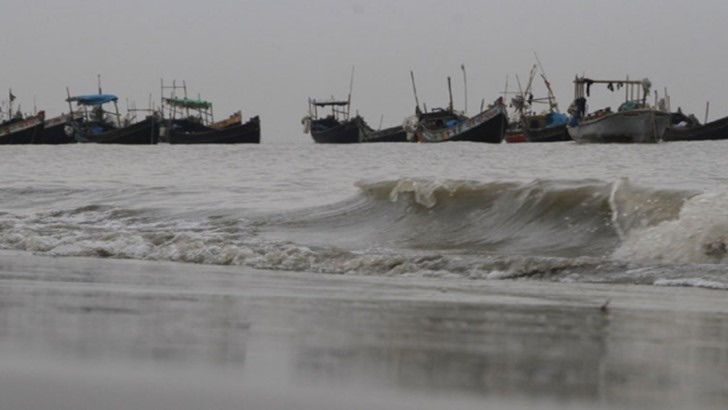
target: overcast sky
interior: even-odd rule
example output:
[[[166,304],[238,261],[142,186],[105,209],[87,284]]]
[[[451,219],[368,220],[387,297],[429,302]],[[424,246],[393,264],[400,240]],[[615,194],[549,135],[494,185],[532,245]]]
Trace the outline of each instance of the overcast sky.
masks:
[[[478,111],[481,100],[494,101],[504,90],[507,76],[511,90],[516,88],[515,74],[525,82],[537,52],[563,111],[573,98],[573,78],[578,74],[597,79],[649,78],[660,94],[667,88],[673,105],[704,119],[706,101],[710,101],[710,120],[728,115],[728,87],[722,76],[728,60],[724,47],[728,32],[728,1],[679,2],[670,0],[549,0],[496,1],[480,0],[105,0],[1,0],[0,23],[1,89],[12,89],[24,111],[45,110],[50,117],[67,111],[66,86],[75,94],[95,93],[98,74],[105,92],[119,95],[123,110],[128,102],[142,108],[160,100],[160,81],[186,81],[189,95],[213,101],[217,120],[241,109],[244,116],[261,115],[263,143],[311,142],[299,123],[307,111],[307,98],[347,98],[352,65],[355,69],[352,108],[374,125],[394,126],[415,111],[409,70],[414,71],[420,102],[431,108],[448,104],[447,77],[452,76],[455,107],[465,108],[461,64],[466,66],[468,89],[468,112]],[[602,88],[593,90],[590,108],[616,107],[624,96]]]

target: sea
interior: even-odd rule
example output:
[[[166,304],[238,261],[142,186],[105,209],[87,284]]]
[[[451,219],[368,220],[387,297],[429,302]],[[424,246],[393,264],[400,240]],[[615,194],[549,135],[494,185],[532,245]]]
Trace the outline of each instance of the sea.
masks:
[[[0,409],[216,409],[229,408],[352,409],[531,408],[620,409],[625,408],[726,409],[728,400],[728,141],[706,141],[647,144],[483,144],[463,142],[432,144],[399,143],[319,145],[302,136],[288,143],[264,141],[259,145],[137,146],[79,144],[56,146],[3,146],[0,150]]]

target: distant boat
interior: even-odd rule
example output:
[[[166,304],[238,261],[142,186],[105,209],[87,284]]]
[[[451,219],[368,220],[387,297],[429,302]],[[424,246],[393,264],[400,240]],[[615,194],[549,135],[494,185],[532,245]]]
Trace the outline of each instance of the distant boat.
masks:
[[[646,104],[646,100],[651,84],[647,78],[641,81],[619,80],[614,81],[600,80],[594,80],[582,77],[574,79],[575,87],[575,99],[569,110],[572,117],[567,128],[569,134],[574,141],[581,143],[655,143],[660,141],[670,122],[670,116],[667,112],[655,110]],[[609,89],[625,87],[626,98],[615,113],[608,107],[591,113],[587,111],[585,95],[589,96],[591,84],[608,84]],[[643,93],[641,99],[639,95],[640,88]]]
[[[338,100],[318,101],[314,99],[309,99],[309,115],[302,120],[304,127],[304,133],[310,133],[313,139],[317,143],[334,144],[341,144],[358,143],[362,142],[360,136],[360,127],[365,126],[361,117],[357,116],[350,118],[350,100]],[[331,109],[330,113],[323,117],[319,117],[319,109]]]
[[[550,84],[542,70],[540,75],[547,89],[547,93],[546,97],[534,97],[532,92],[533,86],[533,81],[536,75],[537,68],[540,66],[540,61],[538,64],[534,64],[530,72],[528,82],[525,90],[519,93],[516,97],[511,100],[511,105],[515,108],[522,131],[527,142],[549,142],[570,141],[572,140],[567,130],[566,125],[568,121],[568,116],[559,112],[558,104],[556,100]],[[538,114],[533,111],[536,104],[548,104],[547,110]]]
[[[45,113],[40,110],[36,115],[24,118],[19,113],[10,119],[0,123],[0,144],[32,144],[41,139],[43,130]]]
[[[504,141],[507,143],[523,143],[527,142],[527,140],[522,127],[518,124],[511,123],[506,130],[504,137]]]
[[[666,129],[662,139],[665,141],[684,141],[723,140],[728,139],[728,117],[721,118],[701,125],[698,120],[693,115],[687,116],[680,111],[671,114],[671,126]]]
[[[80,113],[74,113],[73,115],[65,114],[44,120],[44,126],[41,138],[39,142],[41,144],[50,144],[54,145],[63,144],[74,143],[76,142],[73,130],[73,126],[68,123],[72,122],[81,121],[84,116]]]
[[[543,142],[552,142],[573,141],[567,130],[568,116],[557,112],[551,112],[541,115],[527,116],[524,120],[525,124],[524,131],[525,136],[528,142],[536,143]]]
[[[379,130],[375,130],[368,126],[364,120],[360,118],[360,121],[357,123],[359,127],[359,140],[364,143],[387,142],[408,142],[407,133],[401,124],[399,125]]]
[[[211,122],[212,116],[212,103],[204,100],[172,97],[173,98],[163,98],[163,102],[170,112],[169,118],[163,121],[163,126],[160,132],[160,141],[172,144],[219,144],[260,143],[261,128],[259,116],[255,116],[242,124],[242,112],[236,112],[224,120],[216,122]],[[175,116],[186,112],[186,116],[179,119]],[[162,112],[166,112],[163,107]]]
[[[159,138],[159,118],[155,113],[136,123],[128,124],[122,121],[116,103],[119,98],[111,94],[93,94],[95,95],[68,96],[69,107],[72,102],[76,102],[82,109],[84,117],[82,121],[69,121],[68,125],[72,128],[73,136],[77,142],[88,143],[135,144],[145,145],[157,143]],[[114,103],[115,112],[108,112],[103,109],[103,104]]]
[[[436,109],[428,113],[422,113],[417,110],[416,121],[412,130],[418,142],[427,142],[468,141],[472,142],[499,143],[503,142],[508,122],[508,116],[501,97],[483,111],[471,117],[455,112],[452,108],[444,109]]]

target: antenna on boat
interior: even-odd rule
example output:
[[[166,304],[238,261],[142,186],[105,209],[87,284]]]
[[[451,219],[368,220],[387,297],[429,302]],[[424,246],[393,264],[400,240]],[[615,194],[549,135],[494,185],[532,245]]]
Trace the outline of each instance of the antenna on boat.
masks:
[[[419,111],[419,103],[416,89],[414,75],[412,70],[410,73],[411,74],[411,78],[414,94],[416,105],[417,111]]]
[[[540,60],[536,52],[533,53],[535,57],[539,68],[541,72],[541,76],[547,88],[549,105],[549,110],[553,112],[554,110],[558,112],[559,111],[558,107],[558,103],[556,102],[554,94],[551,88],[551,83],[547,80],[546,75]]]
[[[97,74],[97,81],[98,93],[99,95],[102,94],[101,82],[100,78],[100,74]]]
[[[464,89],[464,112],[467,113],[468,109],[467,110],[468,104],[467,89],[467,85],[466,72],[464,64],[461,64],[461,68],[463,73]]]
[[[355,70],[355,66],[352,66],[351,74],[350,79],[350,85],[348,97],[348,102],[347,109],[346,118],[348,121],[349,115],[350,117],[351,102],[351,98],[353,90],[354,74]]]
[[[69,112],[72,116],[73,115],[73,111],[72,106],[70,92],[69,87],[66,87],[67,95],[67,100],[69,107]]]
[[[448,76],[447,79],[448,83],[449,101],[449,111],[452,112],[453,110],[453,102],[451,84],[451,77]]]

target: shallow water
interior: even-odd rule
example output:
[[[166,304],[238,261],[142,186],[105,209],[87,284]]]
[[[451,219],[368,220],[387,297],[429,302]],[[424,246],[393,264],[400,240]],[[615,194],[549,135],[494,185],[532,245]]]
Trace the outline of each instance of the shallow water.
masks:
[[[307,141],[289,145],[264,144],[253,146],[157,146],[141,147],[78,145],[51,147],[5,147],[0,153],[3,169],[0,179],[0,248],[60,256],[86,256],[186,262],[297,271],[382,276],[454,276],[481,279],[528,277],[540,280],[698,286],[726,289],[728,253],[728,177],[723,170],[728,145],[722,142],[670,143],[651,145],[580,145],[572,143],[526,144],[364,144],[348,146],[316,145]]]
[[[726,408],[728,393],[724,382],[728,376],[728,306],[723,291],[631,285],[562,284],[527,281],[486,281],[315,275],[162,262],[117,261],[88,258],[51,258],[3,253],[0,280],[0,403],[3,408],[178,408],[481,408],[489,405],[507,409],[532,408]]]

